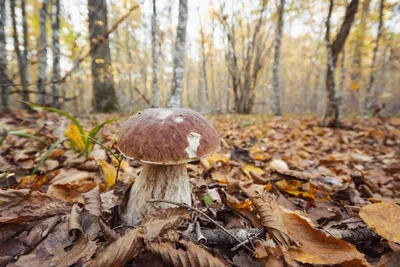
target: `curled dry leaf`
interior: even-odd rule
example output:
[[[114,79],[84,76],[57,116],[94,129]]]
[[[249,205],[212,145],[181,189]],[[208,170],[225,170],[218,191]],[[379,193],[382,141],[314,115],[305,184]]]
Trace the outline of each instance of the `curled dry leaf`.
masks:
[[[282,216],[282,211],[279,206],[272,198],[268,196],[264,196],[263,198],[259,197],[253,198],[252,199],[253,204],[257,212],[260,216],[261,222],[271,236],[274,241],[284,250],[291,248],[297,248],[301,246],[288,232],[284,223]]]
[[[389,241],[393,242],[400,243],[400,207],[394,203],[382,202],[365,206],[360,210],[359,215],[370,228],[375,232],[381,236]]]
[[[101,216],[102,212],[102,205],[99,186],[97,186],[93,188],[93,189],[86,193],[82,194],[85,204],[85,209],[91,214],[98,217]]]
[[[99,220],[99,224],[102,231],[106,239],[107,238],[109,240],[114,241],[120,238],[120,235],[111,228],[110,227],[100,216]]]
[[[82,234],[82,229],[80,213],[80,209],[78,205],[76,204],[74,204],[71,209],[71,211],[68,223],[68,228],[69,236],[73,236],[74,237],[73,239],[80,234]]]
[[[12,204],[5,205],[6,208],[0,207],[0,223],[14,223],[31,221],[36,219],[40,219],[56,215],[64,214],[68,213],[71,207],[70,204],[62,200],[37,191],[33,191],[21,198],[21,193],[17,198],[13,197],[9,198],[4,198],[6,202],[15,199],[16,201]],[[0,202],[2,198],[0,194]]]
[[[369,266],[364,257],[353,245],[342,240],[326,235],[322,232],[314,228],[304,219],[292,212],[285,212],[283,215],[284,225],[285,223],[288,233],[296,240],[302,243],[302,247],[297,249],[290,249],[288,252],[290,257],[294,260],[304,263],[324,265],[332,265],[349,263],[356,264],[351,266]]]
[[[158,255],[166,264],[178,267],[184,267],[188,266],[193,267],[208,267],[229,266],[219,258],[214,256],[205,249],[204,248],[189,241],[183,240],[177,243],[181,246],[178,246],[172,242],[150,243],[147,248],[154,254]],[[183,245],[185,249],[181,248]]]

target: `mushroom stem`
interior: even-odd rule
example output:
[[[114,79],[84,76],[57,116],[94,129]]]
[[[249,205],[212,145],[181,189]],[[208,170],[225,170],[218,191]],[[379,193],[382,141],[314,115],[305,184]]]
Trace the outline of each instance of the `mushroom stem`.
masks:
[[[121,217],[124,222],[129,225],[136,225],[143,216],[156,210],[153,204],[147,202],[148,199],[159,199],[168,200],[176,202],[185,203],[191,206],[191,199],[190,186],[186,168],[186,164],[172,165],[143,164],[143,168],[140,174],[132,186],[130,191],[128,200],[125,209],[121,210]],[[174,207],[174,206],[163,202],[159,207],[164,208]]]

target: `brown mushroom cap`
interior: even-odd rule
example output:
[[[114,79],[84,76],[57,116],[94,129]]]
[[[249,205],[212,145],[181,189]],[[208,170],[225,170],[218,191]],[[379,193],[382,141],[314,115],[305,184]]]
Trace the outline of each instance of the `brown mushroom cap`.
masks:
[[[219,150],[220,146],[220,141],[219,134],[206,118],[197,112],[189,109],[179,108],[154,108],[141,111],[129,118],[122,127],[118,141],[118,150],[127,157],[139,160],[146,163],[172,165],[190,162],[209,155]]]

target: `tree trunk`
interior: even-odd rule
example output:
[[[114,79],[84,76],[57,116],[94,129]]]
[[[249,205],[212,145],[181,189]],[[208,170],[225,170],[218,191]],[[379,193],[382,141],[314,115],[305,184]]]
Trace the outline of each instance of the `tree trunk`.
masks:
[[[48,8],[49,0],[44,0],[42,4],[42,7],[40,11],[40,34],[39,41],[40,45],[39,58],[39,77],[38,82],[39,102],[40,106],[45,104],[46,75],[47,65],[47,36],[46,25]]]
[[[0,81],[1,97],[1,101],[0,110],[8,110],[9,108],[8,100],[9,94],[9,85],[8,87],[9,82],[7,70],[7,60],[6,39],[6,35],[5,31],[6,25],[6,0],[0,0]]]
[[[186,30],[188,18],[188,11],[187,0],[179,0],[179,14],[176,39],[174,57],[174,62],[173,77],[171,94],[169,98],[168,107],[175,108],[181,107],[181,98],[183,89],[184,73],[184,58],[185,54],[186,34]]]
[[[60,0],[55,0],[53,5],[53,9],[54,13],[53,12],[52,29],[52,43],[53,63],[53,67],[52,80],[55,81],[52,85],[52,106],[60,109],[59,98],[60,83],[58,82],[60,78],[60,44],[59,40],[60,20]]]
[[[379,48],[379,44],[380,38],[382,34],[383,20],[384,0],[380,0],[379,19],[378,29],[377,36],[375,41],[375,45],[373,53],[373,57],[371,66],[371,70],[369,83],[366,92],[364,106],[364,118],[368,118],[370,112],[372,99],[371,100],[372,90],[375,80],[375,76],[376,72],[375,70],[376,66],[377,56]]]
[[[156,108],[160,106],[160,94],[158,86],[158,61],[157,40],[157,19],[156,4],[156,0],[153,0],[153,13],[151,21],[151,25],[152,45],[152,84],[153,100],[153,104]]]
[[[23,48],[24,50],[22,55],[18,38],[17,22],[15,10],[16,6],[16,1],[10,1],[10,5],[13,31],[14,47],[18,63],[19,73],[20,77],[20,81],[22,85],[22,99],[29,102],[30,100],[28,89],[28,85],[30,81],[28,69],[28,35],[26,15],[25,4],[25,0],[21,1],[22,18],[23,36]],[[22,107],[26,108],[28,106],[24,105]]]
[[[89,34],[91,50],[91,58],[92,56],[91,64],[93,84],[93,95],[92,104],[95,111],[100,112],[112,112],[117,110],[117,105],[118,105],[114,86],[111,65],[111,57],[108,38],[103,37],[107,34],[107,11],[106,0],[88,0],[89,28],[90,33]]]
[[[359,24],[358,29],[355,33],[356,35],[356,39],[354,51],[352,71],[350,72],[351,84],[351,105],[356,109],[354,110],[356,113],[360,112],[360,93],[362,86],[362,66],[363,58],[362,54],[365,48],[365,43],[367,20],[368,16],[370,7],[371,0],[364,0],[363,2],[360,21]]]
[[[280,0],[280,5],[278,11],[278,21],[276,30],[275,45],[275,50],[273,68],[273,96],[274,112],[275,116],[280,116],[282,115],[280,98],[279,77],[280,54],[281,43],[282,35],[283,23],[283,19],[285,0]]]
[[[344,20],[336,37],[332,44],[330,38],[330,21],[334,4],[334,0],[330,0],[329,10],[328,15],[326,22],[326,33],[325,38],[327,50],[328,58],[327,74],[326,78],[327,100],[327,105],[325,115],[323,121],[324,126],[331,123],[327,120],[331,117],[334,117],[333,125],[336,127],[340,127],[341,111],[341,97],[340,92],[336,85],[334,76],[338,57],[344,46],[354,20],[355,15],[357,11],[359,0],[352,0],[346,9]]]
[[[198,13],[200,25],[201,50],[202,57],[201,72],[202,83],[203,85],[201,89],[202,90],[201,94],[202,96],[201,101],[201,111],[204,112],[209,112],[210,106],[209,91],[208,84],[208,80],[206,67],[207,63],[206,50],[205,44],[206,46],[206,40],[203,27],[201,20],[201,16],[198,8]]]

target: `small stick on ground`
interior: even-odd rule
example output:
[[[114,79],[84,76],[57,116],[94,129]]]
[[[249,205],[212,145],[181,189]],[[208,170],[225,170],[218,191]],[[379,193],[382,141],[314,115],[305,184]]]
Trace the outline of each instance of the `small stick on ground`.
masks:
[[[239,243],[243,242],[235,236],[230,233],[229,231],[208,215],[202,211],[198,209],[187,205],[188,204],[174,202],[172,201],[164,200],[150,199],[146,201],[149,203],[157,203],[161,202],[170,204],[175,205],[181,207],[188,208],[186,209],[192,210],[196,212],[210,220],[212,222],[226,234],[235,240]],[[253,249],[246,245],[243,245],[244,247],[250,251],[250,252],[255,253],[255,252]]]

